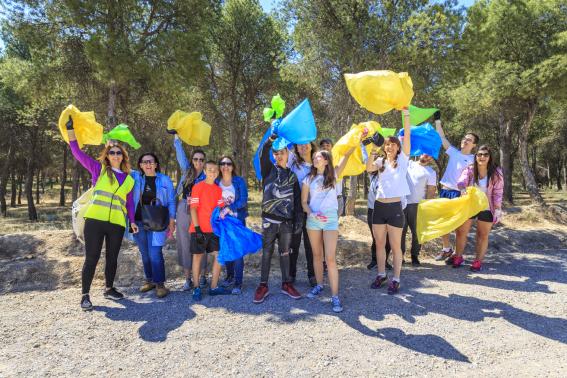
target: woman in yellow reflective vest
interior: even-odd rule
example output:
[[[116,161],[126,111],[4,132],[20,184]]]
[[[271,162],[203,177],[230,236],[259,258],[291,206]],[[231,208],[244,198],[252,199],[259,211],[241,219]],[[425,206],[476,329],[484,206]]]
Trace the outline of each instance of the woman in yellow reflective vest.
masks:
[[[92,310],[92,305],[89,294],[96,267],[101,254],[103,242],[106,246],[106,256],[105,275],[106,287],[103,297],[118,300],[125,297],[113,287],[114,279],[116,274],[118,254],[120,249],[126,226],[127,217],[134,233],[138,233],[138,228],[135,222],[132,192],[134,185],[134,179],[129,175],[130,167],[128,155],[122,146],[116,143],[108,143],[103,150],[97,161],[80,150],[73,128],[73,122],[70,116],[66,126],[69,138],[70,147],[74,157],[90,172],[94,189],[93,198],[85,214],[84,238],[85,242],[85,260],[82,271],[82,288],[81,309],[86,310]]]

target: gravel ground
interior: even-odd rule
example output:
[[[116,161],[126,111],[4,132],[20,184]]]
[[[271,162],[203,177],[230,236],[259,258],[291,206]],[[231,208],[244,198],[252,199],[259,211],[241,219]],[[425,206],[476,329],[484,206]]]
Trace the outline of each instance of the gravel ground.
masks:
[[[341,287],[345,310],[342,314],[331,313],[328,296],[320,300],[292,300],[279,293],[278,263],[274,258],[270,287],[273,294],[260,306],[251,302],[258,275],[257,258],[248,263],[243,296],[205,297],[201,303],[192,303],[189,293],[180,291],[181,281],[171,282],[172,294],[161,301],[152,293],[140,295],[132,286],[124,288],[128,298],[118,302],[105,300],[99,287],[93,293],[94,312],[84,313],[77,307],[80,293],[78,287],[10,292],[0,296],[0,376],[154,376],[167,374],[171,376],[453,376],[567,376],[567,252],[565,231],[534,231],[533,237],[545,238],[547,247],[529,243],[530,231],[522,231],[522,237],[515,238],[513,230],[499,229],[493,233],[485,271],[473,274],[467,268],[453,269],[427,258],[420,268],[403,268],[401,294],[389,297],[385,289],[372,290],[368,287],[375,274],[359,264],[341,268]],[[305,275],[302,271],[297,286],[305,294],[308,289]]]

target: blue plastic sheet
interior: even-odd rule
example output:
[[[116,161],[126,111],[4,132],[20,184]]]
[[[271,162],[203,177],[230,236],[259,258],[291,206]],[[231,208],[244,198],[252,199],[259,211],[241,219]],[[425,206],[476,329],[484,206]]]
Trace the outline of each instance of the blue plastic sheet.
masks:
[[[411,156],[418,156],[425,153],[438,160],[439,151],[442,145],[442,141],[439,135],[433,126],[429,122],[419,126],[411,126]],[[399,133],[400,138],[404,135],[404,131],[402,128]]]
[[[218,236],[220,240],[220,249],[217,257],[218,263],[224,266],[226,262],[236,260],[243,257],[248,254],[254,253],[262,248],[262,236],[259,234],[245,227],[243,223],[235,217],[228,215],[222,220],[219,215],[221,209],[217,206],[211,216],[211,223],[214,234]]]
[[[309,100],[305,99],[294,109],[286,116],[282,120],[277,130],[278,135],[284,138],[292,144],[306,144],[317,139],[317,131],[314,117],[310,105]]]

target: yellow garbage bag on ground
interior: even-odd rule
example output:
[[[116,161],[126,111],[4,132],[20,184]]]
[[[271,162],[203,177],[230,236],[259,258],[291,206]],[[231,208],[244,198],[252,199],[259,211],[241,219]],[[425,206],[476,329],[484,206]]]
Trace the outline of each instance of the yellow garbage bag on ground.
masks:
[[[59,129],[64,140],[68,143],[69,141],[67,130],[65,125],[68,121],[70,115],[73,120],[73,125],[78,144],[82,148],[84,144],[95,145],[100,145],[103,137],[103,126],[96,121],[94,112],[82,112],[73,105],[69,105],[64,109],[59,118],[58,125]]]
[[[343,171],[339,179],[345,176],[355,176],[364,172],[366,168],[366,164],[363,162],[362,153],[362,148],[360,144],[361,136],[365,128],[368,129],[368,136],[372,136],[376,132],[381,132],[381,127],[379,123],[374,121],[368,121],[357,124],[353,124],[348,132],[338,140],[332,149],[333,165],[338,165],[341,158],[345,155],[347,151],[355,146],[355,150],[349,158]],[[365,147],[369,154],[374,145],[371,144]]]
[[[202,114],[199,112],[194,112],[188,113],[177,109],[169,118],[167,122],[168,124],[167,130],[176,130],[180,139],[186,143],[193,146],[205,146],[209,144],[211,130],[211,126],[202,120]]]
[[[421,244],[447,234],[455,230],[463,224],[467,220],[481,211],[488,209],[489,205],[487,197],[484,192],[475,187],[468,187],[466,194],[454,199],[439,198],[420,202],[418,206],[417,221],[417,231],[419,243]]]
[[[386,70],[380,71],[367,71],[354,74],[345,74],[345,79],[348,90],[356,101],[364,108],[376,114],[383,114],[393,109],[400,110],[405,107],[408,107],[414,94],[412,81],[408,73],[404,72],[398,73]]]

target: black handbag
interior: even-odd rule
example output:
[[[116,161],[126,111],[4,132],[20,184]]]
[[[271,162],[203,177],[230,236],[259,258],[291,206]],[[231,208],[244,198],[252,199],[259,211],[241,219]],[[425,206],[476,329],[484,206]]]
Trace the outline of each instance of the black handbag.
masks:
[[[141,210],[142,222],[144,230],[149,231],[163,231],[167,229],[169,221],[169,212],[167,207],[162,206],[158,198],[154,198],[149,205],[142,205]]]

